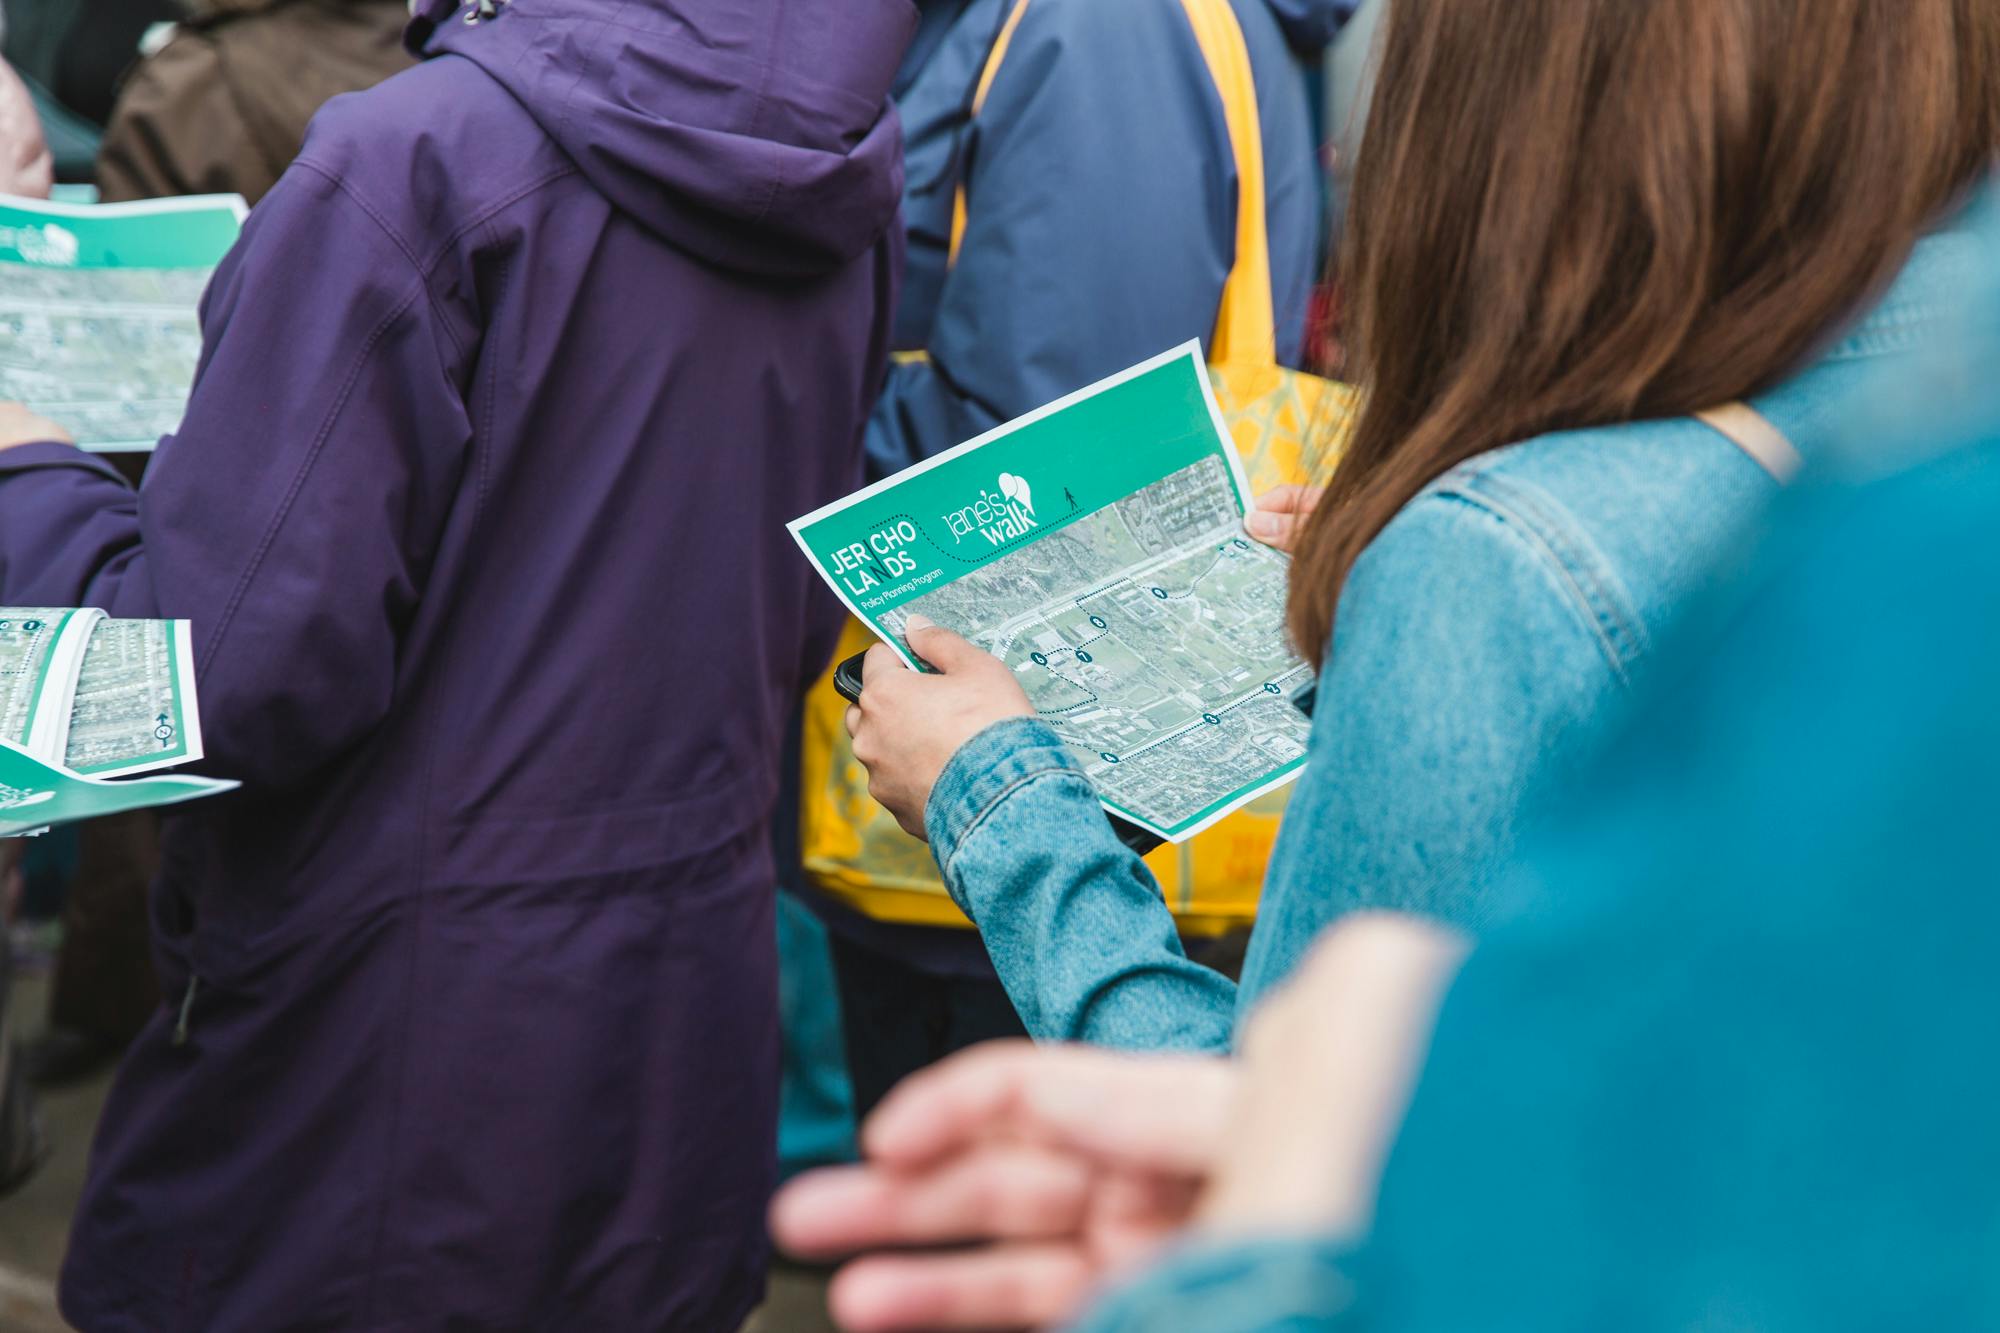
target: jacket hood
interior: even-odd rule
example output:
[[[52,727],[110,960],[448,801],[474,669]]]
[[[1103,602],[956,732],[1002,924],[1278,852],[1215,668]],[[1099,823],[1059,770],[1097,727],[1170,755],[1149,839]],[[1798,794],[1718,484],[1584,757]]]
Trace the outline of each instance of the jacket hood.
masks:
[[[1264,0],[1267,6],[1277,19],[1288,41],[1296,51],[1315,55],[1330,45],[1340,29],[1359,7],[1360,0]]]
[[[909,0],[754,0],[488,0],[472,5],[420,0],[405,41],[420,59],[449,53],[472,60],[513,95],[612,205],[679,247],[722,267],[776,277],[828,272],[870,250],[894,220],[902,191],[901,134],[888,94],[916,17]]]

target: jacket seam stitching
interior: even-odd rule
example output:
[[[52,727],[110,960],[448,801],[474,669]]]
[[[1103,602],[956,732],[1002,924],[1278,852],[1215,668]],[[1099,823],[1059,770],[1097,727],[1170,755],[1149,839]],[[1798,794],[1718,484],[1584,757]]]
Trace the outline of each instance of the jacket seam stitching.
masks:
[[[296,161],[295,165],[318,176],[347,198],[371,220],[376,226],[396,247],[420,278],[424,275],[424,267],[403,237],[388,221],[376,207],[357,191],[340,175],[310,160],[302,158]]]
[[[436,309],[440,304],[430,290],[431,269],[421,262],[402,236],[374,206],[339,175],[312,161],[301,159],[295,164],[326,181],[374,223],[383,236],[391,242],[403,256],[417,277],[427,306]],[[463,356],[465,351],[451,325],[451,321],[447,319],[439,322],[456,355]]]
[[[1618,650],[1620,663],[1635,661],[1646,642],[1645,632],[1635,616],[1626,614],[1623,592],[1598,562],[1591,560],[1587,539],[1567,530],[1553,502],[1540,490],[1491,473],[1478,477],[1480,484],[1512,499],[1579,586],[1600,626],[1609,623],[1613,645]],[[1633,645],[1629,653],[1621,644]]]
[[[480,526],[488,498],[490,482],[491,448],[481,447],[481,432],[476,429],[472,432],[472,444],[475,454],[477,484],[473,528],[475,534]],[[492,303],[492,312],[497,313],[507,300],[514,274],[514,261],[512,255],[498,262],[495,297]],[[484,391],[486,419],[489,424],[496,420],[498,368],[499,357],[495,356],[486,368]],[[495,329],[499,327],[496,320],[488,319],[488,326]]]
[[[486,206],[444,237],[429,259],[421,259],[378,209],[338,174],[314,161],[300,158],[295,165],[312,172],[326,181],[356,205],[397,248],[421,278],[425,279],[428,300],[428,280],[435,269],[466,235],[490,222],[494,216],[547,186],[577,173],[575,165],[560,166],[520,186]]]
[[[781,183],[783,160],[777,145],[771,144],[767,150],[772,168],[753,221],[761,223],[768,218],[772,205],[778,195]],[[753,134],[760,130],[765,112],[770,100],[769,93],[775,62],[761,62],[761,72],[750,122]],[[773,28],[780,28],[786,23],[788,0],[780,0],[774,8]]]
[[[490,223],[493,218],[506,209],[556,182],[578,174],[578,169],[571,164],[554,169],[508,193],[482,209],[441,241],[436,253],[421,267],[426,276],[451,253],[458,243],[473,231]]]
[[[362,370],[388,329],[407,314],[413,302],[425,292],[421,283],[387,312],[365,339],[318,428],[309,447],[219,617],[198,668],[204,675],[225,641],[240,605],[292,510],[307,476],[313,470],[337,419],[344,412]]]
[[[1015,792],[1033,783],[1046,779],[1073,779],[1088,785],[1079,775],[1067,767],[1056,765],[1031,772],[1012,780],[982,806],[958,837],[942,869],[948,883],[955,866],[966,846],[1002,803]]]
[[[417,825],[417,890],[411,905],[413,934],[409,943],[404,976],[405,1012],[396,1030],[397,1054],[393,1105],[397,1108],[389,1128],[383,1171],[382,1202],[372,1246],[367,1316],[372,1321],[380,1317],[383,1263],[397,1194],[393,1184],[398,1165],[405,1114],[406,1093],[412,1074],[411,1014],[416,1010],[415,994],[428,932],[434,822],[430,814],[434,799],[441,710],[432,710],[426,719],[420,820]],[[489,483],[490,450],[481,446],[480,431],[472,431],[475,483],[472,531],[476,534],[481,529]],[[498,264],[495,308],[505,303],[513,274],[511,258]],[[487,420],[493,419],[498,377],[497,364],[486,368],[484,391]],[[493,212],[470,225],[488,226]]]
[[[1508,505],[1498,497],[1465,487],[1447,485],[1437,492],[1440,496],[1450,498],[1487,513],[1514,535],[1515,539],[1528,548],[1540,564],[1554,572],[1567,595],[1561,598],[1572,616],[1593,639],[1621,685],[1629,685],[1628,664],[1600,619],[1589,592],[1579,582],[1579,573],[1563,560],[1536,525],[1522,512]]]
[[[1540,555],[1541,561],[1556,572],[1567,594],[1564,599],[1575,618],[1588,630],[1621,684],[1629,684],[1629,662],[1611,629],[1605,625],[1608,618],[1621,634],[1630,630],[1607,596],[1593,597],[1593,588],[1603,593],[1601,582],[1566,559],[1535,522],[1531,504],[1516,508],[1500,497],[1480,493],[1459,493],[1459,499],[1485,510],[1513,530]]]

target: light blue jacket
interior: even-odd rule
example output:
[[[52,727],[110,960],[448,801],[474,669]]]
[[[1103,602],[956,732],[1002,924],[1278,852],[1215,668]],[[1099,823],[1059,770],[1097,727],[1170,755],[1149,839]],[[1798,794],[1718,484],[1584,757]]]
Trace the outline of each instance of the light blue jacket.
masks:
[[[1379,536],[1356,566],[1338,610],[1334,653],[1318,689],[1309,766],[1297,785],[1274,854],[1241,986],[1185,957],[1155,881],[1113,835],[1081,770],[1047,726],[1025,718],[996,725],[963,747],[943,771],[926,808],[927,829],[951,895],[977,924],[997,969],[1031,1034],[1132,1048],[1227,1049],[1240,1008],[1285,976],[1322,927],[1363,907],[1419,912],[1476,932],[1487,924],[1523,812],[1536,790],[1568,770],[1600,713],[1641,671],[1657,635],[1715,565],[1747,537],[1777,489],[1771,478],[1724,437],[1688,418],[1550,435],[1468,461],[1425,490]],[[1917,345],[1969,265],[1970,239],[1949,231],[1925,240],[1881,305],[1810,368],[1754,402],[1811,462],[1828,448],[1856,382]]]
[[[1410,1117],[1387,1172],[1375,1235],[1358,1253],[1327,1238],[1192,1249],[1101,1303],[1084,1324],[1093,1333],[1432,1333],[1468,1329],[1761,1330],[1765,1333],[2000,1327],[2000,1149],[1990,1113],[2000,1087],[1989,1049],[2000,984],[1991,956],[2000,927],[1996,674],[2000,667],[2000,214],[1996,198],[1967,330],[1851,404],[1856,464],[1909,470],[1859,490],[1807,483],[1787,503],[1752,577],[1720,592],[1685,630],[1634,722],[1559,806],[1524,858],[1535,909],[1492,933],[1450,994]]]

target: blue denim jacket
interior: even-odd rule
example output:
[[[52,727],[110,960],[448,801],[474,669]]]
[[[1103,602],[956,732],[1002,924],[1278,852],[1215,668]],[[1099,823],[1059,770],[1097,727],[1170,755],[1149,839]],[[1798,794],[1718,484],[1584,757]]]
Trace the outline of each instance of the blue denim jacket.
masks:
[[[1493,934],[1449,996],[1421,1087],[1386,1177],[1376,1234],[1359,1250],[1328,1237],[1193,1247],[1102,1301],[1082,1325],[1093,1333],[1283,1333],[1313,1329],[1760,1329],[1993,1328],[2000,1311],[1991,1258],[2000,1242],[1989,1025],[1996,1005],[1994,755],[2000,728],[1990,681],[2000,653],[2000,387],[2000,194],[1985,210],[1982,277],[1964,292],[1970,317],[1911,373],[1899,373],[1850,404],[1855,471],[1888,471],[1922,453],[1947,453],[1864,491],[1802,486],[1717,636],[1699,621],[1678,634],[1680,663],[1525,855],[1541,907]]]
[[[1318,691],[1310,762],[1295,791],[1272,860],[1241,986],[1185,957],[1155,881],[1113,835],[1080,768],[1046,725],[1025,718],[997,724],[964,746],[944,770],[926,806],[927,831],[952,895],[976,925],[1031,1034],[1131,1048],[1227,1049],[1240,1008],[1287,974],[1322,927],[1363,907],[1415,911],[1476,932],[1489,921],[1522,811],[1535,791],[1570,768],[1601,709],[1624,693],[1663,627],[1717,563],[1749,538],[1777,488],[1758,465],[1712,429],[1686,417],[1556,434],[1491,452],[1454,469],[1415,498],[1363,554],[1340,601],[1333,654]],[[1809,368],[1754,402],[1811,462],[1824,460],[1851,391],[1884,361],[1913,352],[1972,263],[1972,239],[1947,230],[1925,240],[1881,303]]]

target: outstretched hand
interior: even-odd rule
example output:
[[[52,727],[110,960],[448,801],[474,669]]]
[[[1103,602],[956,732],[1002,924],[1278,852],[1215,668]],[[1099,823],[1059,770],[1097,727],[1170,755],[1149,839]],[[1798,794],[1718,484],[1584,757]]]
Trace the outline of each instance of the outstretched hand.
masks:
[[[1293,552],[1304,524],[1309,520],[1324,494],[1324,486],[1283,485],[1257,496],[1251,513],[1246,516],[1245,529],[1253,538],[1287,554]]]
[[[1222,1143],[1236,1091],[1237,1071],[1220,1057],[1135,1057],[1080,1047],[1042,1047],[1015,1041],[978,1047],[913,1076],[888,1097],[863,1130],[869,1165],[811,1173],[781,1191],[772,1210],[772,1234],[793,1254],[819,1259],[864,1252],[838,1274],[828,1297],[834,1317],[850,1333],[1038,1327],[1069,1319],[1104,1280],[1144,1262],[1187,1223]]]
[[[783,1248],[809,1260],[859,1254],[835,1279],[828,1298],[836,1322],[851,1333],[1045,1327],[1075,1317],[1095,1290],[1145,1262],[1181,1235],[1224,1243],[1252,1236],[1362,1234],[1370,1222],[1380,1170],[1403,1114],[1441,997],[1465,952],[1463,940],[1415,918],[1361,913],[1330,930],[1287,986],[1250,1016],[1238,1059],[1123,1054],[1076,1046],[995,1043],[959,1054],[913,1076],[890,1095],[863,1128],[864,1165],[803,1175],[779,1193],[771,1213],[772,1233]]]
[[[53,181],[53,162],[32,96],[20,78],[4,60],[0,60],[0,192],[33,198],[47,198]]]
[[[926,674],[907,669],[888,646],[877,644],[865,656],[861,700],[847,710],[846,723],[856,758],[868,769],[870,794],[894,815],[904,831],[925,839],[924,812],[931,791],[953,753],[988,726],[1011,717],[1033,715],[1033,708],[1018,681],[1003,662],[962,637],[918,615],[909,616],[904,639],[912,653],[934,669]]]

